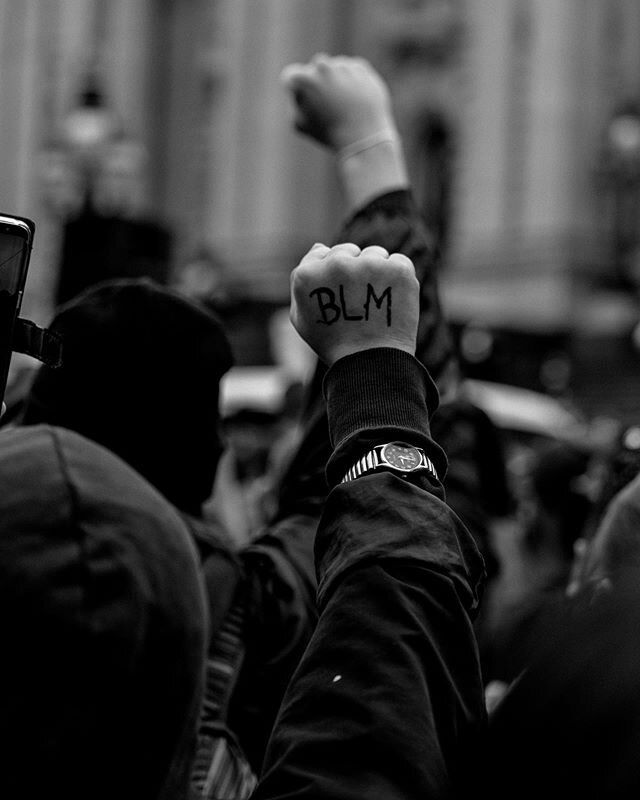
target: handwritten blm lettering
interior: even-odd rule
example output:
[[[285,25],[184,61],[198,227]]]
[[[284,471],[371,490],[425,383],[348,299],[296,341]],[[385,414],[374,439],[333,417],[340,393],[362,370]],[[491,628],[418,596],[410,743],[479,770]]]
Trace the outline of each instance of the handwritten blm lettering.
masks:
[[[342,319],[346,321],[369,321],[372,301],[376,309],[381,310],[386,300],[386,324],[388,328],[391,324],[392,296],[391,286],[387,286],[385,290],[378,296],[373,286],[367,282],[365,302],[361,306],[363,314],[349,313],[343,285],[339,285],[337,299],[335,291],[328,287],[318,287],[309,293],[309,297],[316,297],[321,318],[316,321],[320,324],[330,325]]]

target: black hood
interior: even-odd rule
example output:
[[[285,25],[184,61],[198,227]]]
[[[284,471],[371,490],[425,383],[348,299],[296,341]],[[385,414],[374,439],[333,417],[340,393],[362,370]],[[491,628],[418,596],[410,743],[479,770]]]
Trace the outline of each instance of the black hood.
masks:
[[[110,281],[92,288],[60,308],[49,328],[63,337],[63,366],[57,369],[40,367],[26,401],[22,424],[45,423],[74,430],[114,451],[143,475],[181,510],[197,515],[210,495],[222,446],[219,431],[219,380],[232,364],[231,349],[218,318],[208,310],[147,279]]]
[[[0,626],[3,642],[0,664],[0,797],[30,798],[52,797],[133,800],[182,798],[201,698],[206,634],[206,613],[196,554],[178,513],[144,480],[114,455],[72,432],[41,426],[0,432]]]

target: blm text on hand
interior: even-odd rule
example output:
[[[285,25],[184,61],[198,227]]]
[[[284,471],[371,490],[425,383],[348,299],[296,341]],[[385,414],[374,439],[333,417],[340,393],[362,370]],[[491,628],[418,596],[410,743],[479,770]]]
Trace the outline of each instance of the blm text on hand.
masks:
[[[371,246],[361,249],[351,242],[329,247],[323,244],[314,244],[291,274],[291,320],[300,335],[326,364],[330,365],[342,357],[371,348],[389,347],[403,350],[413,355],[415,351],[419,312],[419,286],[411,260],[401,253],[388,253],[383,247]]]

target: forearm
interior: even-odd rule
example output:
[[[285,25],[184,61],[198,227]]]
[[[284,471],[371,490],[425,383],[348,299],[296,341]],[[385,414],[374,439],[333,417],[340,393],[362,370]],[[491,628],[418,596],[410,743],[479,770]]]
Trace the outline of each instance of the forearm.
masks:
[[[409,257],[413,262],[420,285],[420,320],[416,350],[416,355],[437,384],[456,357],[451,333],[441,305],[438,283],[438,254],[432,237],[418,211],[410,190],[385,192],[374,198],[347,219],[335,240],[353,242],[363,247],[373,244],[381,245],[391,252],[399,252]]]
[[[349,798],[375,796],[389,798],[450,796],[453,772],[468,772],[475,734],[484,721],[483,695],[471,618],[477,605],[482,568],[472,539],[443,501],[440,483],[422,472],[407,479],[388,473],[374,473],[335,487],[346,462],[394,434],[425,448],[443,469],[442,457],[430,439],[428,419],[429,378],[410,355],[365,351],[333,366],[325,381],[331,438],[335,448],[327,474],[334,487],[328,497],[316,541],[316,561],[319,578],[320,623],[290,685],[272,737],[257,798]],[[389,359],[387,375],[381,362],[376,372],[380,380],[364,380],[372,371],[372,359]],[[340,411],[351,404],[358,390],[365,400],[346,414]],[[391,371],[401,368],[405,380],[390,381]]]
[[[262,800],[277,798],[350,799],[378,796],[386,800],[451,797],[463,778],[472,779],[475,748],[484,722],[482,689],[475,651],[475,642],[468,616],[451,581],[418,565],[394,561],[379,564],[371,561],[346,575],[322,609],[320,623],[290,687],[267,754],[266,771],[256,796]]]
[[[356,143],[336,154],[336,167],[346,207],[346,215],[351,215],[375,198],[385,193],[410,187],[402,144],[397,133],[392,130],[388,135],[384,134],[377,138],[373,136]]]

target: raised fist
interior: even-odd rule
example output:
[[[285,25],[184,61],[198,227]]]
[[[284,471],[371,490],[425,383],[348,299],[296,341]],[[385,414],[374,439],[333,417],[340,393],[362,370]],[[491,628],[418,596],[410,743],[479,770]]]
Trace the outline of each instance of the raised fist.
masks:
[[[281,75],[282,82],[292,95],[295,109],[294,122],[296,129],[321,143],[338,151],[345,147],[370,136],[388,131],[395,132],[395,125],[388,88],[380,76],[366,60],[359,58],[318,54],[307,64],[295,63],[285,67]]]
[[[419,312],[419,285],[411,260],[401,253],[390,254],[382,247],[370,246],[361,250],[356,244],[346,243],[330,247],[315,243],[291,274],[291,321],[300,335],[326,364],[330,365],[340,358],[365,349],[384,347],[398,348],[413,355],[415,351]]]

